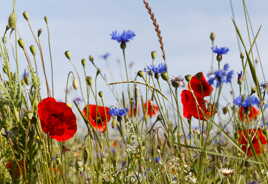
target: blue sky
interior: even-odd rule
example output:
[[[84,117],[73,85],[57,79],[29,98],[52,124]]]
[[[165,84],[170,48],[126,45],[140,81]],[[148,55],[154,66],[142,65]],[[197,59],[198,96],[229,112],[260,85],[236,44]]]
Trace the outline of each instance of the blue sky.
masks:
[[[86,58],[92,54],[98,61],[98,65],[104,66],[105,62],[100,60],[98,56],[109,51],[112,55],[109,60],[111,69],[115,71],[113,66],[117,59],[121,59],[121,53],[118,44],[110,39],[110,33],[114,30],[119,30],[130,29],[136,32],[137,36],[128,46],[127,51],[127,57],[130,62],[135,62],[134,70],[143,69],[150,61],[150,51],[157,50],[160,55],[158,42],[150,20],[143,5],[142,0],[137,1],[131,0],[80,0],[80,2],[67,0],[29,0],[25,1],[17,1],[17,7],[20,36],[25,39],[26,44],[30,44],[34,43],[30,35],[27,27],[21,15],[25,9],[30,15],[31,21],[35,29],[41,28],[46,29],[43,20],[43,16],[48,16],[52,37],[53,56],[55,61],[56,81],[56,96],[63,99],[63,92],[65,87],[64,82],[70,67],[67,63],[63,53],[66,50],[71,50],[73,57],[73,62],[80,66],[80,58]],[[150,3],[157,18],[161,28],[165,43],[168,67],[172,76],[178,75],[193,74],[200,71],[207,71],[210,65],[211,55],[209,33],[213,31],[217,34],[216,44],[220,46],[226,46],[230,48],[230,53],[224,58],[224,62],[228,62],[234,68],[239,72],[240,66],[239,53],[237,48],[234,29],[231,22],[231,13],[229,5],[229,0],[206,0],[202,1],[194,0],[181,1],[175,0],[151,0]],[[262,24],[263,28],[258,42],[262,59],[265,62],[268,58],[266,50],[268,49],[267,24],[267,10],[268,2],[263,0],[258,1],[250,1],[248,5],[255,30]],[[11,10],[11,4],[10,0],[4,0],[0,8],[0,27],[3,33],[5,23]],[[236,12],[238,24],[244,29],[241,1],[234,0],[235,12]],[[47,44],[46,35],[44,32],[42,39],[43,44]],[[268,64],[264,63],[265,69],[267,69]]]

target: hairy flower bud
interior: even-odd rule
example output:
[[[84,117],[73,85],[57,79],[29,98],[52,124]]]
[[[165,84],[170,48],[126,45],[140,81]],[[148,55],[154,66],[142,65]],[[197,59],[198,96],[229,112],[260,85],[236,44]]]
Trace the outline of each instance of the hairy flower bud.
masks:
[[[21,39],[19,39],[18,42],[19,46],[23,49],[25,48],[25,44],[23,40]]]
[[[156,51],[152,51],[151,53],[151,57],[154,61],[155,60],[157,56],[157,52]]]
[[[75,79],[74,78],[72,85],[74,89],[78,89],[78,81]]]
[[[86,82],[88,86],[91,86],[93,82],[93,80],[91,76],[86,76]]]
[[[84,57],[81,61],[82,66],[85,67],[86,61],[86,59]]]
[[[161,76],[163,80],[168,81],[169,79],[168,73],[166,72],[162,73],[161,72]]]
[[[214,32],[211,32],[210,35],[210,39],[213,43],[215,41],[216,35]]]
[[[24,11],[23,14],[24,19],[27,21],[29,20],[29,16],[28,12]]]
[[[36,54],[36,49],[34,45],[32,45],[28,48],[30,48],[30,51],[34,57]]]
[[[101,99],[103,96],[103,92],[101,91],[99,91],[98,94]]]
[[[71,52],[68,50],[64,52],[65,56],[68,60],[71,60]]]
[[[46,24],[48,24],[48,20],[47,16],[44,16],[44,20]]]
[[[188,75],[185,76],[185,80],[188,82],[191,80],[192,76],[188,74]]]
[[[14,12],[12,12],[9,17],[8,20],[8,25],[11,29],[15,29],[16,27],[16,20],[17,22],[16,13]]]
[[[90,55],[89,57],[89,61],[93,63],[94,61],[94,57]]]
[[[137,76],[138,76],[142,78],[144,77],[144,72],[142,71],[138,71]]]
[[[42,29],[40,29],[42,28],[38,29],[37,35],[39,36],[37,37],[40,37],[42,33]]]

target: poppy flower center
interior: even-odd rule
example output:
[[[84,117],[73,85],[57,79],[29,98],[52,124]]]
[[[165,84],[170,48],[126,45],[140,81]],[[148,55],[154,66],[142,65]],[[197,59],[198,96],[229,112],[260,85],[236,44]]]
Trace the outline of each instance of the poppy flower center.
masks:
[[[99,115],[97,115],[95,119],[95,122],[98,124],[102,124],[103,121],[101,116]]]

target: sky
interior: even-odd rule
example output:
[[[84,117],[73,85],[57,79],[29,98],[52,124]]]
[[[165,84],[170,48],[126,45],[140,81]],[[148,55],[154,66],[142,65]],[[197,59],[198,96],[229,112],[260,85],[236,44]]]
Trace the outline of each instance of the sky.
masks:
[[[47,40],[45,32],[44,16],[48,17],[52,38],[52,42],[53,56],[55,64],[56,96],[61,97],[65,87],[64,82],[70,69],[63,54],[65,50],[70,50],[73,56],[73,62],[80,67],[80,59],[93,55],[98,61],[99,67],[106,64],[98,56],[107,52],[111,53],[109,60],[109,67],[115,66],[116,60],[122,59],[121,51],[118,44],[110,39],[110,35],[112,31],[116,30],[120,31],[129,29],[135,31],[136,35],[135,39],[128,44],[127,53],[128,62],[135,62],[134,70],[142,69],[151,62],[150,53],[154,49],[160,54],[159,46],[155,32],[151,22],[141,0],[80,0],[78,4],[77,1],[63,0],[48,0],[44,1],[38,0],[17,1],[18,22],[20,36],[29,45],[34,43],[27,26],[21,14],[24,10],[28,12],[34,29],[42,28],[44,32],[42,39],[43,44],[47,47]],[[207,71],[211,62],[211,55],[209,35],[211,31],[216,33],[216,45],[230,47],[230,53],[224,58],[224,62],[228,62],[233,68],[239,70],[240,64],[239,55],[234,28],[231,21],[231,12],[229,4],[229,0],[218,0],[215,4],[215,0],[196,1],[196,0],[179,1],[175,0],[151,0],[150,3],[160,25],[166,51],[168,65],[170,74],[174,76],[179,75],[191,74],[201,71]],[[267,29],[266,25],[267,19],[267,13],[266,9],[268,2],[263,0],[258,1],[249,1],[248,5],[255,31],[261,24],[263,27],[258,42],[263,62],[268,59],[266,52],[268,45]],[[8,16],[11,11],[12,4],[10,0],[2,0],[0,8],[0,28],[3,32]],[[245,30],[245,25],[243,21],[242,6],[241,1],[235,0],[234,7],[238,24],[241,28],[241,30]],[[268,64],[263,64],[267,68]],[[160,56],[158,61],[161,62]]]
[[[34,43],[26,23],[22,16],[22,12],[25,11],[29,12],[31,23],[36,31],[40,28],[44,29],[41,40],[45,50],[47,52],[47,36],[43,19],[44,15],[48,17],[52,40],[52,49],[55,71],[55,95],[59,100],[64,98],[65,83],[68,73],[72,68],[64,56],[64,51],[70,50],[72,54],[72,61],[82,75],[80,60],[86,58],[90,55],[94,55],[97,65],[102,68],[109,66],[108,71],[113,72],[113,75],[108,75],[108,80],[112,82],[121,80],[119,76],[119,68],[117,64],[117,60],[122,60],[122,54],[118,43],[110,39],[110,35],[112,31],[133,30],[137,36],[127,46],[127,59],[129,63],[134,62],[133,73],[146,67],[151,61],[150,52],[156,50],[159,56],[161,55],[158,41],[152,24],[141,0],[81,0],[77,1],[65,0],[29,0],[25,1],[17,1],[16,10],[18,14],[18,25],[19,35],[25,42],[28,46]],[[229,47],[230,51],[224,58],[223,62],[228,63],[237,72],[241,71],[241,66],[239,56],[240,54],[237,45],[236,36],[231,19],[232,17],[229,0],[187,0],[182,1],[176,0],[151,0],[150,4],[157,18],[164,40],[168,68],[171,76],[194,74],[201,71],[208,72],[211,61],[211,43],[209,39],[209,35],[212,31],[216,33],[216,38],[215,45]],[[268,1],[264,0],[248,1],[248,7],[255,32],[262,24],[262,29],[258,40],[258,44],[265,71],[268,71],[268,66],[267,62],[268,56],[268,35],[267,14]],[[2,0],[0,8],[0,33],[3,34],[7,21],[9,15],[12,9],[12,5],[10,0]],[[245,37],[245,24],[242,9],[242,0],[233,0],[236,21]],[[103,61],[99,56],[108,52],[112,54],[107,61]],[[108,91],[104,89],[107,102],[112,104],[111,95]],[[21,70],[26,69],[24,57],[20,53],[21,61]],[[94,75],[92,66],[87,68],[88,75]],[[46,66],[49,67],[49,58],[46,52]],[[157,61],[162,62],[161,57],[158,57]],[[102,90],[102,85],[98,87]]]

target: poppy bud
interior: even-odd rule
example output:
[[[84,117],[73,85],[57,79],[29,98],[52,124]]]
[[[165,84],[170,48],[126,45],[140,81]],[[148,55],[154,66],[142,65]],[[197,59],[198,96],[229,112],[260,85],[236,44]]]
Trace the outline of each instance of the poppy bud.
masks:
[[[222,55],[221,54],[217,54],[216,58],[219,63],[222,59]]]
[[[37,35],[38,35],[39,38],[42,33],[42,29],[40,29],[42,28],[38,29]]]
[[[167,72],[163,72],[165,73],[161,73],[161,76],[163,80],[168,81],[169,77]]]
[[[16,17],[16,13],[14,12],[12,12],[9,17],[8,20],[8,25],[11,29],[15,29],[16,27],[16,22],[17,18]]]
[[[87,85],[91,86],[93,82],[92,77],[90,76],[86,76],[86,81]]]
[[[86,59],[84,57],[81,61],[82,66],[85,67],[86,61]]]
[[[30,51],[34,57],[36,54],[36,50],[34,45],[32,45],[28,48],[30,48]]]
[[[210,39],[213,43],[216,37],[216,34],[213,32],[211,32],[210,35]]]
[[[18,42],[19,46],[23,49],[25,48],[25,44],[23,40],[21,39],[19,39]]]
[[[155,60],[157,56],[157,52],[156,51],[152,51],[151,53],[151,57],[154,61]]]
[[[78,83],[76,79],[74,79],[72,85],[74,89],[78,89]]]
[[[142,77],[140,78],[144,78],[144,72],[142,71],[138,71],[137,76]]]
[[[28,12],[24,11],[23,14],[24,19],[27,21],[29,20],[29,16]]]
[[[66,52],[65,50],[65,54],[64,52],[66,58],[69,60],[71,60],[71,53],[68,49]]]
[[[89,56],[89,61],[93,63],[94,61],[94,57],[93,56]]]
[[[188,75],[185,76],[185,80],[188,82],[191,80],[192,76],[188,74]]]
[[[101,91],[99,91],[98,94],[101,99],[103,96],[103,92]]]
[[[48,24],[48,20],[47,16],[44,16],[44,20],[46,24]]]
[[[126,42],[121,42],[120,47],[123,51],[126,47]]]

